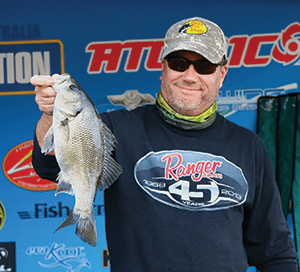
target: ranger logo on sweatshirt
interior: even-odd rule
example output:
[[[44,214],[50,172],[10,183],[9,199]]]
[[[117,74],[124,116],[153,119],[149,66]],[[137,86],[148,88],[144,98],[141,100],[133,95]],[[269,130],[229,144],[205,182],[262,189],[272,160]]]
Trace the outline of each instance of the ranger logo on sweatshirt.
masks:
[[[175,150],[171,151],[151,152],[144,156],[136,163],[134,172],[136,181],[141,188],[156,200],[168,205],[178,208],[192,211],[213,210],[223,209],[240,205],[245,202],[248,191],[248,184],[241,169],[221,156],[216,156],[207,153],[188,151]]]

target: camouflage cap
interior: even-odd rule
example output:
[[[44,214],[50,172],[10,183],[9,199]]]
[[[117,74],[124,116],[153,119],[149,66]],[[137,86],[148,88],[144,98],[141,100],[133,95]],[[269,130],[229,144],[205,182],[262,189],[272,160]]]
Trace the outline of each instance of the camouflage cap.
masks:
[[[183,20],[171,26],[167,32],[164,43],[163,54],[162,58],[164,58],[169,54],[173,52],[181,50],[185,50],[195,52],[201,55],[213,63],[217,63],[221,61],[224,55],[226,56],[227,52],[227,42],[223,32],[219,26],[212,22],[208,20],[198,17],[194,17],[189,19]]]

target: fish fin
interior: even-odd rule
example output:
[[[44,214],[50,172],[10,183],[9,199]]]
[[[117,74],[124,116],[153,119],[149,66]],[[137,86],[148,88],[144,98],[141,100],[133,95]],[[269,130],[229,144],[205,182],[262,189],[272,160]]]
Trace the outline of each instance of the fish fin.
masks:
[[[95,218],[94,210],[93,209],[89,216],[84,218],[80,218],[76,227],[76,232],[75,232],[82,241],[86,242],[92,246],[94,246],[95,247],[97,243],[97,234]]]
[[[60,172],[57,179],[59,181],[57,187],[55,194],[55,196],[60,193],[66,193],[72,195],[74,195],[73,188],[72,189],[72,184],[65,179],[62,172]]]
[[[102,191],[102,190],[106,189],[112,184],[115,182],[122,172],[122,168],[111,156],[112,151],[115,146],[115,144],[117,141],[115,137],[108,127],[103,123],[102,122],[103,129],[103,133],[104,145],[105,153],[103,163],[103,170],[99,179],[98,189]],[[99,122],[101,121],[100,119]]]
[[[55,196],[56,196],[60,193],[65,193],[73,196],[74,194],[72,186],[70,183],[63,181],[61,181],[57,186],[56,193],[55,191]]]
[[[77,223],[76,230],[75,232],[81,240],[95,247],[97,243],[97,234],[94,210],[92,208],[91,212],[88,217],[81,217],[79,209],[74,208],[71,212],[67,217],[59,226],[54,232],[56,232],[60,229]]]
[[[99,181],[98,189],[102,191],[102,190],[106,189],[114,183],[118,178],[122,172],[122,167],[112,158],[110,156],[106,156],[105,160],[104,161],[103,171]]]
[[[105,123],[102,122],[104,139],[106,149],[110,152],[114,149],[115,145],[116,142],[117,144],[117,141],[115,137],[108,127],[107,127]],[[101,122],[101,121],[102,120],[98,121]]]
[[[53,126],[51,126],[47,132],[44,138],[44,142],[42,146],[42,150],[41,148],[42,153],[47,154],[52,150],[53,150],[54,146],[54,133]]]
[[[74,209],[73,209],[69,215],[67,217],[59,226],[54,232],[56,232],[60,229],[66,227],[70,225],[72,225],[78,222],[80,218],[80,213]]]

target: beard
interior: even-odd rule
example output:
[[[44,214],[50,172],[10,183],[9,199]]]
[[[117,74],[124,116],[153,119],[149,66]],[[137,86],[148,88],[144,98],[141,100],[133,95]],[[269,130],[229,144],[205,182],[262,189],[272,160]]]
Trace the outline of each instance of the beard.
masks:
[[[215,100],[210,97],[205,95],[203,91],[203,90],[198,89],[200,90],[190,91],[188,90],[184,92],[181,91],[181,95],[177,95],[177,92],[166,92],[163,94],[164,98],[171,108],[172,108],[177,112],[182,115],[191,116],[195,116],[200,114],[205,111],[211,106],[214,101]]]

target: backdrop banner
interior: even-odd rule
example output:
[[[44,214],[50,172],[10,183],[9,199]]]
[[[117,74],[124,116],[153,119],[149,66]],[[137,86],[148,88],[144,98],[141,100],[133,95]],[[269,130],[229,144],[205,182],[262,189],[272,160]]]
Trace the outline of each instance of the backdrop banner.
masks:
[[[248,1],[229,0],[201,1],[191,0],[187,2],[172,0],[143,2],[135,0],[98,1],[54,0],[48,3],[35,0],[17,1],[1,1],[0,46],[0,105],[1,125],[0,157],[2,164],[2,171],[0,175],[0,271],[29,271],[33,272],[50,271],[110,271],[110,258],[106,243],[105,232],[103,192],[98,192],[94,205],[98,236],[98,242],[95,248],[81,241],[75,233],[75,225],[54,232],[74,206],[74,197],[64,194],[54,197],[56,184],[38,177],[31,164],[32,140],[35,127],[41,115],[35,100],[34,89],[30,82],[32,75],[49,75],[68,72],[88,94],[94,102],[99,112],[104,112],[125,108],[129,110],[141,105],[154,102],[160,89],[161,57],[164,36],[168,28],[177,21],[197,16],[214,21],[222,28],[228,40],[229,73],[217,97],[218,112],[230,120],[256,132],[257,102],[259,97],[285,95],[299,92],[300,76],[300,23],[299,18],[300,2],[296,0],[281,1],[277,0]],[[257,271],[252,266],[247,271]]]

